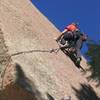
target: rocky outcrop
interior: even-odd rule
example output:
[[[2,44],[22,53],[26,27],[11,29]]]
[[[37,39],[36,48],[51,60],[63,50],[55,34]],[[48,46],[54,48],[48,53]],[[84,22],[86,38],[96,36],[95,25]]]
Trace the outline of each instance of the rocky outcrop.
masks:
[[[79,70],[74,64],[69,57],[65,55],[62,51],[60,51],[56,54],[57,53],[50,53],[49,50],[53,48],[58,48],[58,46],[54,38],[58,36],[60,33],[58,29],[44,16],[42,15],[30,1],[31,0],[0,0],[0,48],[6,48],[1,50],[0,51],[0,52],[3,56],[0,55],[0,59],[1,63],[0,68],[2,68],[1,71],[1,85],[0,96],[0,100],[59,100],[65,95],[69,95],[71,96],[73,100],[77,100],[79,98],[83,96],[83,95],[78,96],[80,90],[83,85],[91,85],[92,90],[96,91],[99,96],[100,91],[99,88],[96,88],[94,83],[92,82],[88,82],[86,78],[86,75],[82,75]],[[84,69],[88,67],[87,66],[85,59],[83,57],[83,60],[81,64]],[[89,86],[86,88],[90,88]],[[86,89],[83,90],[87,91]]]

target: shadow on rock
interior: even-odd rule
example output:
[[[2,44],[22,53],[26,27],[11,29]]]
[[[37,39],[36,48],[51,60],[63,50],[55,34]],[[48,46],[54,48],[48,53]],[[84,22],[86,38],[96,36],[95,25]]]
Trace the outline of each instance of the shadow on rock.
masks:
[[[80,90],[75,89],[77,88],[72,87],[75,92],[76,96],[77,96],[78,100],[100,100],[100,99],[97,95],[93,89],[90,85],[82,84],[81,83],[81,87]]]
[[[16,75],[17,79],[16,77],[16,82],[7,86],[6,87],[6,88],[1,91],[0,92],[0,100],[12,100],[13,97],[13,100],[45,100],[43,95],[41,93],[37,88],[35,84],[34,85],[34,81],[30,80],[29,81],[29,77],[28,79],[27,77],[23,71],[21,66],[18,64],[16,64],[15,68],[16,66],[16,73],[17,71]]]

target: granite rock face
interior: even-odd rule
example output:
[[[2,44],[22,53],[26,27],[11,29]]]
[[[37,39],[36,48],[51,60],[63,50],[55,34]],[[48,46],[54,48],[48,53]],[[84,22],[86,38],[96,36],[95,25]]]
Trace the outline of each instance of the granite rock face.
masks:
[[[58,48],[58,45],[54,39],[56,37],[60,35],[61,34],[57,28],[43,15],[41,13],[31,2],[30,0],[0,0],[0,100],[59,100],[66,95],[71,96],[73,100],[77,100],[83,96],[84,95],[79,94],[80,89],[84,88],[84,87],[88,88],[92,88],[92,90],[96,92],[99,96],[100,94],[100,88],[96,88],[95,86],[96,82],[88,82],[86,78],[87,74],[83,75],[79,70],[74,64],[69,57],[65,55],[61,50],[57,54],[48,52],[47,51],[52,49],[53,48]],[[83,60],[81,64],[84,69],[87,68],[86,60],[83,57]],[[84,91],[88,91],[86,90],[84,89]],[[92,99],[90,100],[94,100],[96,99]]]

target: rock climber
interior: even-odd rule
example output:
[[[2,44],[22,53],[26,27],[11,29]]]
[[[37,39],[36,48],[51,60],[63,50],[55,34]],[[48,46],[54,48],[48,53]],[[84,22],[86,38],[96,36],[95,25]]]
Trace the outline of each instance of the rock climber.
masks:
[[[65,28],[61,35],[55,40],[59,43],[60,43],[60,47],[69,46],[70,49],[69,50],[74,52],[75,50],[76,54],[76,59],[77,57],[76,63],[80,63],[81,59],[81,55],[80,51],[83,45],[83,42],[87,40],[87,35],[81,32],[77,23],[73,23],[71,24],[66,27]]]

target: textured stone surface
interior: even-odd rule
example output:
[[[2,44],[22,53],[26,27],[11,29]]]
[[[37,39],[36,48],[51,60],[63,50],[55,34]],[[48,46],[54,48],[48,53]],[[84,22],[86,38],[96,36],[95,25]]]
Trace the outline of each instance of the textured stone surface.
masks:
[[[48,21],[48,19],[41,14],[30,1],[31,0],[0,0],[0,28],[2,31],[3,35],[0,34],[0,37],[2,37],[2,42],[3,44],[3,40],[7,48],[7,51],[4,50],[5,54],[1,49],[0,51],[3,55],[7,55],[8,58],[10,58],[10,62],[8,59],[4,62],[6,63],[3,68],[3,77],[1,83],[2,81],[2,90],[0,93],[0,99],[5,100],[11,100],[12,97],[15,100],[53,100],[53,97],[55,100],[59,100],[65,95],[71,95],[71,96],[73,100],[77,100],[77,96],[74,90],[74,88],[79,90],[81,88],[81,84],[86,84],[84,85],[90,84],[93,88],[98,94],[99,96],[100,90],[100,89],[95,87],[95,83],[93,82],[88,82],[86,78],[87,74],[83,75],[70,59],[69,57],[64,54],[60,50],[56,55],[55,53],[41,52],[21,53],[17,55],[11,56],[13,54],[20,52],[32,50],[47,50],[53,48],[58,48],[58,46],[54,39],[56,37],[60,34],[60,33],[54,25]],[[84,58],[81,64],[83,68],[87,68],[87,64]],[[1,46],[0,47],[2,48],[2,44],[0,44]]]

